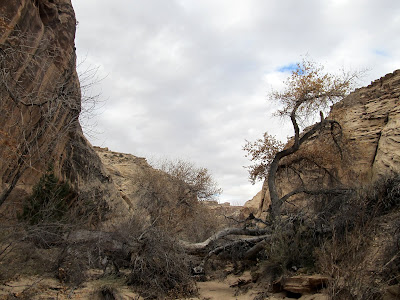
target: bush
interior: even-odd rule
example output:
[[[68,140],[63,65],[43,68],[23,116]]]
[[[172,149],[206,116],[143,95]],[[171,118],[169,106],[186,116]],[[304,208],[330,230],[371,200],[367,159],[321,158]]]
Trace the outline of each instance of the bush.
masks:
[[[295,271],[299,268],[306,268],[302,271],[320,272],[332,277],[328,290],[331,299],[379,299],[384,295],[385,286],[399,284],[400,260],[400,221],[400,176],[396,175],[384,177],[369,185],[346,193],[338,194],[323,194],[315,195],[308,199],[313,211],[311,215],[303,214],[299,212],[295,215],[287,215],[283,217],[278,229],[273,232],[271,239],[265,248],[260,265],[261,269],[261,277],[270,282],[277,279],[281,276]]]
[[[321,222],[330,229],[322,246],[316,252],[319,270],[333,278],[328,288],[330,299],[381,299],[385,292],[386,286],[399,283],[400,260],[399,255],[399,220],[400,213],[399,209],[400,203],[400,175],[395,175],[382,178],[371,184],[360,189],[349,195],[330,198],[331,202],[322,209],[322,204],[319,213]]]
[[[47,223],[60,222],[65,224],[65,217],[68,211],[68,208],[77,195],[70,187],[68,183],[60,181],[51,170],[41,177],[38,183],[34,186],[32,195],[29,196],[25,201],[20,219],[27,221],[30,225],[34,225],[46,222]]]
[[[307,222],[299,213],[298,215],[288,216],[282,222],[280,227],[274,230],[270,241],[265,248],[263,261],[261,265],[262,269],[262,275],[272,281],[277,279],[283,275],[294,272],[301,268],[308,271],[315,271],[315,259],[314,250],[321,245],[322,240],[318,233],[314,223]]]
[[[166,233],[156,228],[152,227],[142,233],[138,239],[139,245],[131,259],[131,273],[127,282],[138,289],[145,298],[153,298],[164,299],[169,296],[174,298],[178,296],[186,296],[194,293],[194,283],[191,278],[189,259],[177,242]]]
[[[137,207],[145,214],[149,216],[150,222],[155,227],[162,228],[172,236],[194,242],[200,242],[207,238],[218,230],[220,225],[217,213],[208,208],[205,201],[199,201],[195,192],[193,192],[190,186],[181,179],[157,170],[150,169],[144,171],[137,179],[140,186],[139,200],[137,202]]]

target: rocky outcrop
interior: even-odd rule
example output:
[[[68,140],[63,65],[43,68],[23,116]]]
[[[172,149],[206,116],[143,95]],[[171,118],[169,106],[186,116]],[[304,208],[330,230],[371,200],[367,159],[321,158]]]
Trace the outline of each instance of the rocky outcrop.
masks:
[[[355,168],[359,171],[360,175],[367,180],[371,180],[386,174],[395,173],[400,172],[400,153],[399,151],[400,143],[400,69],[373,82],[368,86],[355,91],[342,101],[333,106],[329,117],[338,120],[342,126],[345,133],[352,143],[354,148],[359,149],[358,154],[350,167]]]
[[[243,207],[243,210],[245,213],[247,215],[251,213],[257,213],[261,202],[262,192],[264,191],[259,191],[253,198],[247,201],[246,202]]]
[[[351,186],[358,186],[375,180],[380,177],[396,173],[400,171],[400,116],[400,70],[397,70],[373,82],[368,86],[356,90],[340,102],[332,107],[328,118],[336,120],[340,123],[342,130],[341,140],[343,143],[346,159],[337,160],[338,152],[335,144],[326,142],[331,139],[331,132],[323,132],[314,136],[310,141],[302,145],[302,151],[313,158],[329,153],[333,156],[325,158],[325,171],[333,172],[340,180],[342,185]],[[299,185],[299,173],[295,174],[282,167],[282,171],[278,173],[277,180],[278,187],[283,195]],[[319,174],[316,167],[302,166],[301,172],[302,180],[306,185],[315,186]],[[258,209],[266,211],[270,203],[267,187],[264,183],[265,198],[263,207]],[[257,195],[251,202],[245,205],[254,207],[257,200],[259,205],[262,198]],[[287,164],[289,160],[284,160],[281,164]],[[298,197],[297,201],[301,201],[302,197]],[[337,156],[335,159],[333,153]]]
[[[143,178],[147,172],[157,172],[147,162],[145,158],[135,156],[131,154],[121,153],[112,151],[107,148],[93,147],[110,175],[127,207],[131,210],[135,208],[143,193],[142,186],[143,181],[148,180],[148,178]]]
[[[166,173],[150,166],[146,159],[131,154],[115,152],[105,148],[95,146],[94,149],[100,158],[107,171],[118,190],[120,195],[131,212],[138,206],[138,202],[144,199],[149,190],[154,189],[154,185],[157,180],[157,175],[163,176],[163,183],[165,191],[171,189],[176,191],[181,188],[179,183]],[[207,209],[216,213],[216,215],[233,217],[239,219],[243,218],[243,211],[243,207],[239,206],[232,206],[228,203],[221,204],[216,201],[204,201],[203,204]],[[244,214],[247,216],[251,211]]]
[[[76,20],[70,0],[20,0],[16,1],[1,1],[0,6],[0,135],[0,202],[2,212],[13,216],[23,197],[50,167],[58,177],[69,182],[77,190],[81,198],[90,198],[109,207],[113,207],[118,215],[126,213],[126,208],[96,153],[83,135],[78,119],[81,108],[80,86],[76,70],[76,57],[74,43]]]

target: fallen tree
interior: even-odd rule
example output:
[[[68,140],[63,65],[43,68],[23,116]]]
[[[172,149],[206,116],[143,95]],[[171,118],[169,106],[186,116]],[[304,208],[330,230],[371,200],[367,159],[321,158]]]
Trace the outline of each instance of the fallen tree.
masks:
[[[251,243],[256,243],[267,239],[271,234],[271,228],[256,228],[252,229],[246,228],[226,228],[216,233],[205,241],[198,243],[192,243],[181,240],[178,241],[179,245],[189,254],[195,255],[208,256],[222,252],[224,248],[226,248],[236,243],[244,242]],[[80,229],[64,235],[63,240],[64,243],[70,245],[96,243],[103,246],[102,247],[105,252],[133,251],[131,250],[139,246],[143,234],[136,238],[129,240],[122,236],[117,232],[108,232],[97,230],[92,230]],[[235,240],[230,240],[225,244],[210,250],[213,244],[215,244],[222,239],[226,238],[229,236],[237,236]]]
[[[268,228],[258,228],[254,229],[244,228],[226,228],[216,233],[206,240],[202,242],[198,243],[191,243],[184,241],[180,241],[181,246],[190,254],[197,254],[204,253],[210,246],[212,244],[222,239],[232,235],[237,236],[242,236],[238,241],[248,241],[252,240],[247,237],[250,236],[264,236],[268,233],[271,233],[271,230]]]

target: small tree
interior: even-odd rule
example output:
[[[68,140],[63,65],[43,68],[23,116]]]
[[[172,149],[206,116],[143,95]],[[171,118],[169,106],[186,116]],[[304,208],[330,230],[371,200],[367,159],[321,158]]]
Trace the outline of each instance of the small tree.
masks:
[[[219,188],[217,183],[212,176],[208,169],[203,167],[198,167],[194,164],[190,162],[179,159],[177,160],[165,160],[160,163],[159,164],[158,168],[163,171],[170,175],[177,180],[185,183],[190,190],[192,194],[196,195],[199,201],[207,201],[214,200],[222,193],[222,189]]]
[[[281,92],[273,91],[270,95],[271,100],[276,101],[284,107],[276,113],[281,116],[286,116],[290,118],[294,131],[294,136],[286,148],[281,151],[281,145],[272,135],[264,134],[264,140],[260,140],[254,143],[247,142],[244,147],[253,161],[258,161],[259,163],[249,168],[250,178],[253,181],[258,178],[265,177],[268,185],[271,202],[271,218],[274,220],[280,217],[282,204],[292,196],[299,193],[316,193],[324,191],[307,190],[303,187],[290,192],[282,197],[278,193],[276,183],[276,177],[279,165],[283,158],[290,156],[297,152],[303,144],[317,133],[327,128],[333,129],[340,128],[340,124],[336,121],[325,118],[323,113],[328,107],[344,98],[350,91],[353,87],[353,83],[360,73],[357,72],[335,75],[325,72],[323,67],[307,59],[303,60],[291,74],[285,82],[285,89]],[[318,111],[320,115],[320,121],[307,128],[301,134],[299,123],[305,121],[312,119]]]
[[[153,164],[159,169],[148,168],[143,169],[136,179],[139,186],[137,193],[138,198],[137,205],[138,209],[143,209],[143,213],[149,215],[152,226],[161,228],[166,231],[172,236],[183,238],[192,241],[199,241],[214,233],[219,227],[219,219],[216,212],[208,208],[204,202],[215,199],[221,191],[207,168],[197,167],[192,163],[182,160],[162,160]]]

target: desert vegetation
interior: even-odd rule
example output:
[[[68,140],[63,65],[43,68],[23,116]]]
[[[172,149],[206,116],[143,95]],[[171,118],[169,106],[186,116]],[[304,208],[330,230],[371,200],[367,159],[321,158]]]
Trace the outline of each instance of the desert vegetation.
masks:
[[[349,176],[342,166],[350,163],[354,149],[350,147],[339,121],[324,118],[326,104],[340,100],[346,93],[357,74],[347,74],[337,77],[323,73],[323,68],[312,62],[304,61],[289,77],[286,90],[282,93],[274,92],[271,97],[285,104],[279,114],[290,118],[295,134],[285,145],[267,133],[255,142],[247,142],[244,148],[253,164],[249,169],[250,181],[265,180],[263,198],[258,212],[232,215],[210,206],[221,192],[208,169],[180,160],[160,162],[156,168],[145,167],[136,176],[138,200],[129,217],[107,226],[101,223],[112,216],[109,205],[83,196],[69,183],[56,176],[51,164],[28,196],[23,199],[17,218],[2,223],[0,261],[1,281],[7,282],[20,276],[52,277],[73,289],[82,286],[91,279],[99,282],[92,295],[101,299],[118,298],[118,290],[126,285],[145,299],[175,299],[197,295],[196,282],[251,271],[251,280],[236,282],[237,291],[257,286],[259,292],[255,299],[267,299],[271,292],[286,292],[287,296],[298,298],[304,292],[301,285],[294,290],[285,290],[290,278],[319,274],[315,283],[307,292],[323,290],[332,299],[380,299],[388,294],[388,290],[399,285],[399,217],[400,182],[398,174],[392,174],[367,184],[360,185],[345,183],[343,175]],[[314,113],[319,113],[320,121],[301,130],[299,126]],[[20,294],[27,299],[39,295],[34,283]],[[266,205],[269,196],[272,205]]]
[[[200,201],[196,195],[210,195],[220,191],[206,168],[195,168],[192,164],[180,161],[176,165],[169,163],[169,174],[151,168],[136,179],[140,182],[141,197],[136,209],[129,219],[114,225],[112,229],[101,229],[100,221],[105,219],[109,209],[106,205],[99,206],[89,201],[82,203],[75,190],[56,176],[51,168],[42,176],[30,195],[24,200],[18,219],[13,225],[2,223],[2,231],[0,265],[3,279],[8,281],[19,276],[51,276],[68,285],[78,287],[88,280],[88,272],[95,269],[100,270],[100,278],[120,278],[123,284],[131,286],[145,298],[159,298],[195,295],[196,291],[193,276],[193,269],[197,264],[198,258],[191,257],[180,239],[195,242],[200,241],[213,234],[220,228],[229,223],[224,216],[208,208],[204,200]],[[174,170],[181,170],[185,166],[185,177],[180,173],[174,176]]]
[[[2,287],[17,287],[9,283],[24,276],[36,278],[21,291],[2,294],[6,299],[33,299],[42,297],[40,284],[46,277],[58,280],[57,293],[71,299],[74,290],[85,287],[89,280],[97,282],[89,294],[97,299],[118,299],[121,286],[134,291],[136,299],[173,299],[198,296],[196,282],[251,272],[250,280],[240,280],[232,285],[239,290],[257,287],[259,292],[254,299],[267,299],[270,293],[282,292],[293,298],[323,289],[330,299],[387,299],[400,297],[400,175],[395,172],[373,177],[367,182],[358,182],[356,172],[351,169],[352,160],[364,149],[356,149],[344,131],[339,120],[326,116],[330,106],[342,100],[351,91],[360,72],[330,74],[320,65],[307,59],[298,64],[287,79],[283,90],[270,92],[270,99],[280,107],[276,114],[291,121],[294,135],[285,144],[267,132],[257,141],[247,141],[243,148],[252,164],[248,167],[250,182],[264,181],[259,210],[231,213],[216,201],[221,191],[208,169],[183,160],[162,161],[153,168],[143,163],[134,174],[136,202],[132,201],[114,183],[110,172],[104,167],[81,133],[79,118],[89,118],[99,98],[89,91],[95,81],[95,70],[87,68],[77,79],[74,45],[60,45],[69,39],[57,39],[51,30],[43,34],[45,25],[56,15],[52,10],[55,6],[34,1],[29,3],[41,21],[30,32],[19,27],[10,28],[11,20],[1,19],[0,30],[11,34],[0,46],[0,163],[2,174],[0,201],[0,282]],[[291,289],[286,288],[292,277],[301,280],[312,274],[320,276],[306,289],[300,284]],[[96,176],[103,189],[95,189],[90,183],[91,175]],[[87,157],[89,152],[98,159],[99,167],[95,169]],[[389,117],[388,112],[376,118],[377,122],[388,123]],[[123,200],[126,215],[112,205]],[[84,191],[79,184],[86,181],[89,187]],[[71,56],[67,62],[61,56],[68,52]],[[20,194],[16,193],[17,185],[21,183]],[[11,195],[17,200],[9,204]]]

